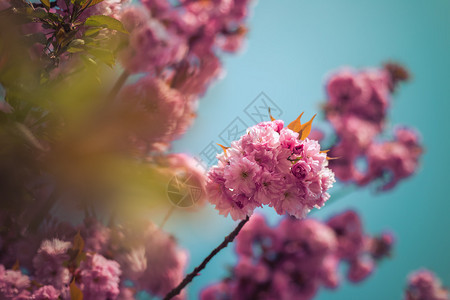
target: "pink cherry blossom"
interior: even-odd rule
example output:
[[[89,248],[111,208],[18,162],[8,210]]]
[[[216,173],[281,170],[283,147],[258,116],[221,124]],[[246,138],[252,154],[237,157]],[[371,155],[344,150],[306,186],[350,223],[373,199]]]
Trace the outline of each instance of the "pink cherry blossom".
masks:
[[[60,295],[60,291],[59,293],[52,285],[47,285],[41,287],[33,293],[32,298],[30,299],[37,300],[58,300]]]
[[[55,239],[50,240],[44,240],[41,245],[36,255],[33,259],[34,273],[38,281],[43,284],[51,285],[60,290],[70,281],[70,274],[68,269],[64,266],[64,262],[69,259],[68,251],[71,246],[71,243]]]
[[[339,265],[344,262],[349,265],[348,279],[352,282],[358,282],[365,279],[374,271],[375,265],[371,252],[364,247],[363,240],[356,248],[352,246],[353,251],[348,251],[351,255],[342,255],[343,236],[354,237],[353,230],[361,239],[365,236],[359,223],[359,218],[354,212],[350,211],[333,217],[327,223],[308,218],[301,220],[287,216],[277,225],[273,227],[269,226],[263,216],[255,214],[242,229],[236,240],[236,251],[238,255],[238,261],[231,271],[229,276],[223,280],[208,287],[201,292],[200,299],[204,300],[241,299],[278,299],[282,300],[299,299],[312,299],[321,288],[337,288],[340,282]]]
[[[406,288],[405,293],[404,300],[448,300],[450,295],[447,289],[442,286],[441,281],[437,278],[435,274],[428,270],[424,269],[425,270],[420,270],[410,275],[408,279],[408,284]]]
[[[107,259],[101,255],[97,254],[87,254],[87,259],[80,264],[80,286],[83,293],[83,299],[90,300],[102,300],[113,299],[117,297],[119,293],[119,285],[121,272],[119,264],[115,261]]]
[[[28,291],[26,290],[30,285],[30,280],[28,276],[24,275],[19,271],[13,270],[5,270],[4,266],[0,264],[0,298],[3,299],[29,299],[30,296]]]
[[[319,144],[315,141],[307,138],[300,140],[298,133],[286,128],[282,128],[284,122],[279,121],[263,122],[250,128],[240,139],[231,143],[231,147],[223,154],[218,155],[219,163],[209,170],[206,189],[209,201],[216,206],[220,214],[226,215],[230,214],[234,220],[241,219],[252,214],[253,209],[258,206],[267,205],[273,207],[279,215],[288,214],[302,219],[311,209],[322,207],[329,198],[328,189],[332,187],[334,180],[334,175],[327,166],[326,154],[321,152]]]

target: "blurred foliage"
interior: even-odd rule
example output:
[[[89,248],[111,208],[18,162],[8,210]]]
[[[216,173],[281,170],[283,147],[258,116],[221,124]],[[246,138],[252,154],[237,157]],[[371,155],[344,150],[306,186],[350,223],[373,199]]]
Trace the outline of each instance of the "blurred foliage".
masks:
[[[110,93],[118,70],[113,68],[117,49],[126,41],[126,31],[118,20],[104,16],[90,16],[83,22],[72,20],[72,16],[63,17],[49,11],[49,1],[42,1],[43,8],[20,2],[13,8],[1,12],[0,25],[0,83],[5,91],[6,110],[0,111],[0,193],[2,197],[0,207],[16,215],[16,219],[31,220],[31,227],[38,226],[56,201],[63,200],[68,209],[83,209],[90,212],[101,207],[105,213],[128,215],[147,209],[166,201],[166,185],[171,176],[170,172],[160,169],[153,159],[148,159],[130,143],[128,134],[137,126],[136,115],[128,113],[115,103],[115,95]],[[47,36],[40,34],[23,35],[23,25],[30,21],[40,22],[51,30]],[[85,7],[99,2],[92,1],[74,1],[75,15]],[[34,47],[43,50],[44,55],[36,55]],[[37,208],[25,210],[31,206]]]

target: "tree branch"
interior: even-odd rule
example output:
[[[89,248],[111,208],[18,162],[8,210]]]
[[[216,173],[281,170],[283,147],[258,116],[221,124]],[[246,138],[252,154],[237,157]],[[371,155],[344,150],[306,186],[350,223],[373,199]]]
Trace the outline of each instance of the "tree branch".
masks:
[[[166,300],[172,299],[172,298],[180,293],[182,289],[188,285],[200,271],[204,269],[210,260],[218,253],[223,249],[227,247],[227,245],[233,241],[239,233],[242,227],[248,222],[249,218],[247,215],[246,219],[242,220],[238,225],[224,240],[221,244],[217,247],[203,260],[201,264],[194,269],[191,273],[186,276],[180,284],[166,295],[163,299]]]

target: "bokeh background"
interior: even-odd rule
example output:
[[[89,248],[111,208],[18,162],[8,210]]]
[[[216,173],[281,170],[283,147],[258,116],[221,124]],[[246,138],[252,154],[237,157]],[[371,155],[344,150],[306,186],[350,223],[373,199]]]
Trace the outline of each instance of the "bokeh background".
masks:
[[[211,141],[220,143],[219,134],[238,116],[253,126],[243,111],[262,91],[283,110],[281,118],[290,122],[303,110],[307,119],[319,110],[325,96],[323,82],[329,72],[343,66],[363,67],[378,66],[387,60],[394,60],[407,66],[413,75],[411,82],[401,85],[394,97],[389,117],[388,131],[396,125],[414,126],[421,133],[426,149],[419,172],[391,191],[378,194],[367,188],[358,190],[312,214],[322,219],[349,208],[357,210],[363,219],[366,230],[371,233],[378,233],[386,229],[393,231],[397,238],[393,257],[383,262],[369,279],[358,285],[344,283],[337,291],[322,291],[316,299],[401,299],[407,276],[411,271],[424,267],[431,269],[449,286],[450,282],[450,227],[449,166],[450,78],[450,0],[418,0],[402,1],[328,0],[316,1],[294,0],[260,1],[253,8],[249,23],[250,30],[247,45],[240,55],[224,57],[225,77],[210,88],[201,101],[197,119],[193,127],[174,147],[173,152],[188,152],[196,157]],[[192,213],[177,210],[165,225],[165,230],[174,233],[181,245],[190,251],[189,272],[234,228],[235,222],[219,214],[208,204],[205,209]],[[202,288],[226,275],[229,267],[236,259],[233,245],[219,254],[193,282],[188,289],[189,299],[197,299]],[[261,211],[275,224],[280,219],[269,207]],[[336,185],[330,193],[340,193],[342,186]],[[319,127],[324,125],[320,118],[314,122]]]

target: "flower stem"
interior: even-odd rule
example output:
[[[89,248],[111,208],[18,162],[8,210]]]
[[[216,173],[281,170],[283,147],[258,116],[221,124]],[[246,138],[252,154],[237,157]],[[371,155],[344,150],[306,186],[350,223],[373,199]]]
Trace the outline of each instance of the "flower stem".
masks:
[[[242,220],[238,225],[229,235],[225,237],[224,241],[217,247],[204,259],[200,265],[196,267],[193,271],[184,278],[182,282],[165,296],[162,300],[167,300],[171,299],[180,293],[182,289],[188,285],[200,271],[204,269],[210,260],[236,238],[242,228],[248,221],[249,217],[247,215],[246,219]]]

